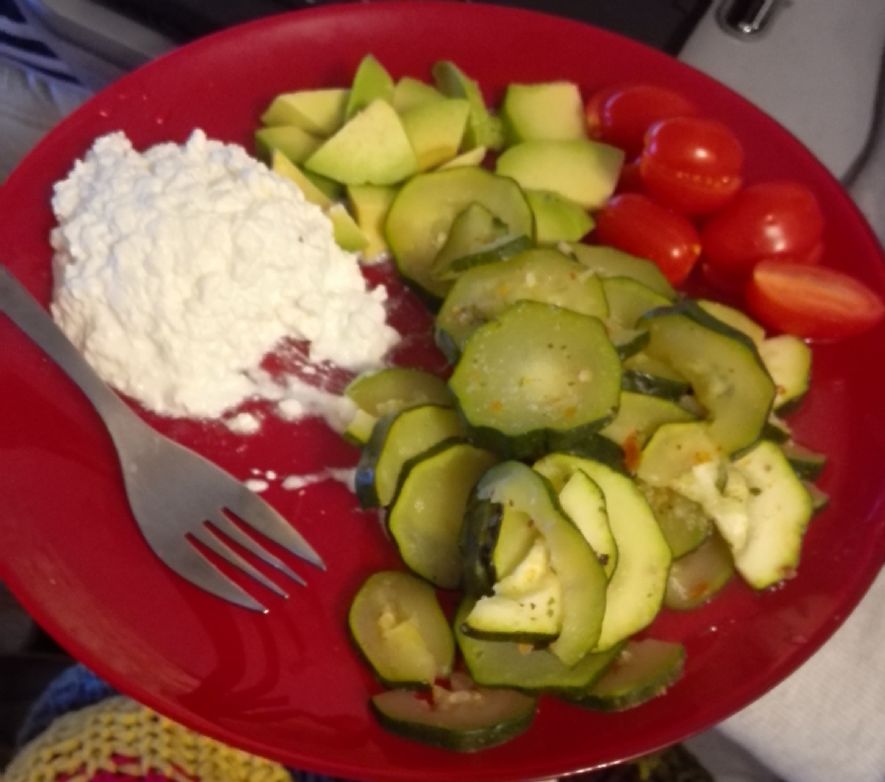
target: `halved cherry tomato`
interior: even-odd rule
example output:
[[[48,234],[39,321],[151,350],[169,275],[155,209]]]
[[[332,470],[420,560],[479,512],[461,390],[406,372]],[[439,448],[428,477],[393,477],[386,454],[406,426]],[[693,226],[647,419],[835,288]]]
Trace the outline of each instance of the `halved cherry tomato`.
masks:
[[[624,86],[604,88],[591,96],[584,108],[589,134],[593,137],[622,148],[629,157],[634,157],[642,151],[646,131],[655,122],[665,118],[698,114],[693,103],[680,94],[666,88],[648,84],[636,84]]]
[[[601,244],[610,245],[631,254],[649,259],[656,263],[667,278],[674,285],[683,282],[691,271],[700,253],[700,243],[698,233],[692,223],[686,218],[659,205],[644,195],[635,193],[624,193],[613,197],[595,216],[596,224],[593,235]]]
[[[638,193],[643,191],[643,187],[638,160],[623,163],[616,187],[616,193],[624,193],[629,192]]]
[[[644,149],[640,158],[640,170],[645,192],[665,206],[690,216],[708,214],[724,206],[738,191],[742,184],[743,148],[739,139],[728,127],[718,121],[697,117],[674,117],[654,123],[646,133]]]
[[[871,329],[885,318],[885,304],[879,295],[860,281],[846,274],[830,268],[777,260],[762,260],[754,267],[746,292],[746,301],[749,309],[762,323],[772,328],[807,338],[834,339],[855,335]]]
[[[824,219],[817,200],[812,191],[800,183],[789,181],[773,181],[749,186],[740,191],[730,202],[706,222],[701,232],[704,260],[714,273],[723,278],[745,279],[759,260],[765,258],[786,260],[802,263],[815,263],[821,259]]]

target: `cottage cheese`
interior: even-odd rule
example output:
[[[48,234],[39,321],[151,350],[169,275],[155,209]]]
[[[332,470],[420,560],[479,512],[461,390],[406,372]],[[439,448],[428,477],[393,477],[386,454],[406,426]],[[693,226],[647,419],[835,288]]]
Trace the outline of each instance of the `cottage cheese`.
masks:
[[[305,201],[299,189],[248,155],[241,147],[215,141],[196,130],[184,145],[160,144],[139,154],[122,132],[103,136],[55,189],[52,204],[58,223],[50,238],[55,252],[52,312],[57,322],[105,381],[157,413],[174,416],[215,417],[234,410],[243,400],[260,397],[289,402],[288,410],[296,409],[301,385],[276,387],[259,368],[263,358],[286,338],[309,341],[309,359],[357,371],[379,365],[399,336],[386,323],[384,287],[369,290],[354,255],[341,250],[334,242],[331,224],[319,208]],[[311,393],[302,405],[305,414],[317,413],[317,394]],[[340,403],[333,414],[341,417]]]

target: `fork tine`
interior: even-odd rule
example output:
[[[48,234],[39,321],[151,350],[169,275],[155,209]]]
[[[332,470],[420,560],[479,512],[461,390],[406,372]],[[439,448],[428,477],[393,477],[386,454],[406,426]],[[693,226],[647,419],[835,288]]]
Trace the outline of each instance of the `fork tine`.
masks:
[[[182,544],[164,552],[163,561],[186,580],[208,592],[239,606],[263,613],[267,613],[267,608],[241,588],[192,545],[183,540]]]
[[[268,538],[297,556],[325,571],[325,564],[320,556],[301,535],[297,530],[293,527],[267,503],[257,495],[243,486],[241,491],[227,505],[227,509],[249,526],[259,531]]]
[[[288,598],[289,594],[265,575],[213,533],[209,528],[204,526],[196,530],[191,530],[190,535],[215,553],[281,597]]]
[[[258,558],[270,565],[301,585],[306,585],[305,581],[283,561],[267,550],[251,537],[242,531],[231,519],[220,512],[208,518],[212,529],[216,529],[233,540]]]

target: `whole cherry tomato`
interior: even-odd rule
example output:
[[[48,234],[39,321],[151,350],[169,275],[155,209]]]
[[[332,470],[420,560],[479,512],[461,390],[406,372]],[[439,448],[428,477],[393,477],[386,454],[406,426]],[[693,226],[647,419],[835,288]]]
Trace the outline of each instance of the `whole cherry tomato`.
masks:
[[[595,216],[596,224],[593,235],[600,243],[612,246],[634,255],[646,258],[656,263],[670,282],[675,285],[684,281],[691,271],[700,253],[700,240],[694,225],[686,218],[661,206],[644,195],[635,193],[625,193],[614,196]]]
[[[786,261],[762,260],[754,267],[746,292],[746,301],[749,309],[762,323],[772,328],[807,338],[834,339],[859,334],[872,328],[885,318],[885,303],[872,289],[853,277],[830,268]]]
[[[592,95],[585,105],[585,115],[590,136],[622,148],[630,159],[642,151],[646,131],[655,122],[668,117],[695,115],[697,110],[693,103],[680,94],[669,89],[649,84],[636,84],[604,88]]]
[[[718,121],[697,117],[674,117],[654,123],[646,133],[644,149],[640,158],[640,171],[645,192],[663,205],[689,216],[708,214],[722,207],[733,198],[741,186],[744,155],[741,142],[729,128]]]
[[[760,259],[777,259],[803,263],[817,263],[822,255],[823,216],[815,195],[802,184],[790,181],[773,181],[749,186],[740,191],[726,206],[707,220],[701,232],[704,261],[714,275],[724,279],[745,279]]]

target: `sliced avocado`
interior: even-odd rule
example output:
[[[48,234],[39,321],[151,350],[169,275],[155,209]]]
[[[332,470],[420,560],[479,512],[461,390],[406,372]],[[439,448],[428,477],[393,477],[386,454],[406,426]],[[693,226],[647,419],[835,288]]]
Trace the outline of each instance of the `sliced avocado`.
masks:
[[[469,105],[466,100],[447,98],[439,100],[427,102],[401,113],[403,126],[417,157],[419,170],[428,170],[450,160],[456,156],[464,134],[469,112]]]
[[[586,130],[583,101],[578,87],[574,82],[559,81],[535,84],[510,84],[506,91],[501,110],[501,115],[507,135],[508,144],[531,140],[564,139],[575,139],[586,138]]]
[[[570,199],[550,191],[526,190],[526,197],[533,212],[535,223],[535,240],[540,244],[548,244],[563,241],[577,241],[591,231],[595,224],[593,219],[583,207]]]
[[[380,99],[390,102],[394,89],[393,79],[381,63],[371,54],[367,54],[361,61],[354,76],[344,114],[345,120],[349,120],[375,100]]]
[[[601,207],[614,191],[624,159],[623,151],[613,146],[584,139],[540,140],[523,142],[505,150],[497,160],[496,173],[513,178],[526,190],[546,190],[555,192],[574,201],[589,210]]]
[[[388,185],[402,181],[417,171],[417,160],[400,118],[390,104],[382,99],[376,99],[342,126],[334,135],[323,143],[304,163],[308,170],[328,177],[344,184],[365,184]]]
[[[438,170],[469,166],[479,166],[484,160],[488,150],[485,146],[478,146],[460,154],[439,166]]]
[[[258,156],[266,162],[271,162],[274,150],[278,150],[294,163],[301,163],[315,151],[322,143],[322,139],[311,134],[299,127],[290,125],[291,126],[278,126],[259,129],[255,134],[255,143]]]
[[[444,99],[443,94],[426,82],[410,77],[403,77],[395,84],[391,98],[391,103],[398,113],[403,113],[420,105],[439,100]]]
[[[358,225],[367,238],[368,243],[362,252],[365,259],[370,262],[384,256],[389,250],[384,230],[388,211],[397,191],[395,187],[368,185],[353,185],[347,187],[347,199],[350,209]]]
[[[343,204],[335,203],[330,206],[326,212],[332,223],[335,242],[343,249],[352,252],[361,252],[368,244],[368,240]]]
[[[503,124],[500,119],[490,113],[478,84],[463,72],[452,61],[438,61],[431,70],[437,87],[444,94],[450,97],[467,99],[470,105],[470,115],[464,140],[466,149],[481,146],[496,150],[503,146],[504,138]]]
[[[331,135],[344,123],[345,111],[349,96],[349,90],[333,88],[334,89],[303,90],[277,95],[261,117],[261,122],[266,126],[295,125],[312,134],[324,137]]]
[[[331,199],[310,180],[299,167],[292,162],[286,155],[279,150],[273,150],[271,161],[271,167],[273,171],[290,180],[298,186],[306,200],[319,206],[325,210],[332,205]]]

